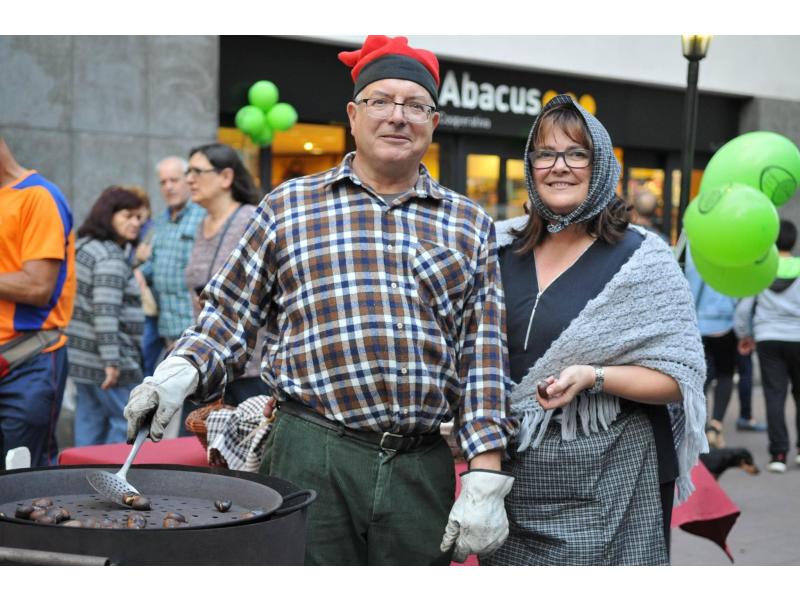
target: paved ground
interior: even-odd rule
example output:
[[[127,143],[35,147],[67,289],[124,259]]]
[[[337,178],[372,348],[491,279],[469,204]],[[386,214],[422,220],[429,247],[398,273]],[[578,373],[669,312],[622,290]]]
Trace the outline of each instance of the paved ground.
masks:
[[[800,466],[795,463],[795,452],[791,450],[787,458],[787,471],[783,474],[775,474],[765,470],[769,458],[766,433],[737,432],[734,425],[738,416],[738,396],[735,391],[726,415],[724,436],[727,447],[744,446],[750,450],[761,473],[753,477],[738,469],[728,469],[717,481],[742,512],[730,533],[728,540],[736,565],[800,565]],[[672,565],[731,565],[727,557],[713,542],[674,528],[672,544]],[[786,406],[786,415],[791,445],[795,446],[798,440],[794,424],[795,404],[789,395]],[[754,387],[753,412],[757,420],[765,422],[764,400],[760,385]]]

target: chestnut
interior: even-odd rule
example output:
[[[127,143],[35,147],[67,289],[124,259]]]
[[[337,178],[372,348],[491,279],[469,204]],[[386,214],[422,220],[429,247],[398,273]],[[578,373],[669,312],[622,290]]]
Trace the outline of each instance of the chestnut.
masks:
[[[29,519],[31,514],[36,510],[32,505],[21,506],[16,508],[14,517],[22,519]]]
[[[47,515],[47,510],[43,508],[37,508],[31,512],[28,518],[33,521],[36,521],[43,517]]]
[[[54,518],[46,514],[35,520],[36,523],[41,524],[57,524],[58,521]]]
[[[142,497],[140,495],[133,493],[127,492],[122,494],[122,502],[130,507],[135,499]]]
[[[151,509],[151,503],[149,499],[143,496],[138,496],[132,500],[130,506],[135,510],[145,511]]]
[[[162,524],[164,528],[179,528],[185,524],[174,519],[168,518],[164,518],[163,522]]]
[[[164,519],[171,519],[177,521],[181,523],[186,523],[186,518],[182,514],[174,512],[167,512],[164,517]]]
[[[61,526],[68,527],[76,527],[81,528],[86,526],[83,521],[73,519],[71,520],[62,521]]]
[[[147,523],[145,518],[139,514],[133,513],[128,516],[125,522],[126,527],[129,529],[142,529],[146,528]]]
[[[48,508],[53,506],[53,500],[49,498],[37,498],[39,499],[34,499],[31,503],[34,507],[41,508]]]
[[[232,503],[230,500],[218,500],[213,503],[217,511],[224,513],[230,510]]]
[[[71,516],[67,510],[60,507],[48,509],[46,515],[54,519],[57,524],[63,521],[70,520]]]

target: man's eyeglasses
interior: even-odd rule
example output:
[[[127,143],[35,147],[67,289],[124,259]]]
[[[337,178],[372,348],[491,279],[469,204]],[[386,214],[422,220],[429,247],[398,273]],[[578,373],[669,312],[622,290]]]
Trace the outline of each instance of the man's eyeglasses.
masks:
[[[563,157],[565,164],[571,168],[584,168],[590,166],[592,159],[592,151],[582,148],[573,148],[562,152],[557,152],[552,150],[542,149],[533,150],[529,152],[529,159],[534,169],[549,169],[554,167],[559,157]]]
[[[187,176],[191,175],[198,176],[204,173],[215,171],[214,172],[218,171],[216,168],[200,169],[195,167],[190,167],[186,169],[185,174]]]
[[[399,103],[385,98],[365,98],[367,99],[355,100],[356,104],[364,103],[366,106],[366,111],[369,116],[373,118],[380,119],[390,116],[394,111],[396,106],[400,106],[404,116],[409,122],[416,123],[423,123],[429,121],[436,107],[416,102]]]

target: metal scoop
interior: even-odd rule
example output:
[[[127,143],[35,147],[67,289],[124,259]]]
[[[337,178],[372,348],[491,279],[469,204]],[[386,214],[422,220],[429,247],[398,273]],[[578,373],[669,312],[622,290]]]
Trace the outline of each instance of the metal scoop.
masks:
[[[126,474],[139,451],[147,436],[149,424],[139,429],[131,450],[124,464],[116,474],[100,470],[92,471],[87,474],[87,479],[91,486],[101,495],[108,500],[123,506],[128,507],[123,501],[123,496],[127,494],[141,495],[126,479]]]

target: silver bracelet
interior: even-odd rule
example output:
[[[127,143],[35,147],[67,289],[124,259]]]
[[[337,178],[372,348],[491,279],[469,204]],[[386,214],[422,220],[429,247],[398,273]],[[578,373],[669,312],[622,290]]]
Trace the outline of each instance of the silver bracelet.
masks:
[[[588,391],[591,393],[596,394],[602,392],[604,388],[604,368],[601,366],[594,366],[595,380],[594,384]]]

